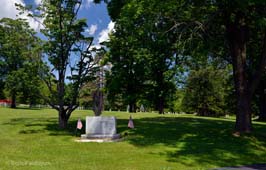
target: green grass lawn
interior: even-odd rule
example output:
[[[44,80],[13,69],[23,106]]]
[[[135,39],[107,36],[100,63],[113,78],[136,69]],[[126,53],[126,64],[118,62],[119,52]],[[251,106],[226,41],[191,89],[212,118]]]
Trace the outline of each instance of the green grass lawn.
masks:
[[[227,166],[231,166],[266,162],[266,123],[254,123],[255,132],[250,136],[236,137],[232,136],[232,130],[234,126],[234,121],[225,119],[198,117],[190,115],[160,115],[153,113],[141,113],[133,114],[134,123],[136,128],[132,130],[127,128],[129,113],[119,112],[106,112],[102,115],[115,115],[117,118],[117,130],[123,137],[123,141],[112,143],[81,143],[75,142],[75,128],[77,119],[81,117],[85,125],[85,116],[92,115],[92,111],[75,111],[72,115],[69,122],[70,128],[66,131],[61,131],[57,129],[57,112],[50,109],[33,110],[25,109],[12,109],[0,108],[0,170],[46,170],[50,169],[55,170],[134,170],[196,170]]]

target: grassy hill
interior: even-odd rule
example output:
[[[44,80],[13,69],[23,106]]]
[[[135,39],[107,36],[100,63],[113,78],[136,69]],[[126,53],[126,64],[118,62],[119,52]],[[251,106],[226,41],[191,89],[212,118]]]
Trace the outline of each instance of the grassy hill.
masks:
[[[121,112],[104,112],[104,115],[113,115],[117,117],[117,130],[123,137],[122,142],[108,143],[81,143],[75,142],[75,128],[77,119],[81,118],[85,126],[85,116],[93,115],[91,111],[75,111],[70,119],[68,131],[60,131],[57,127],[57,112],[50,109],[38,109],[34,110],[24,109],[14,109],[0,108],[0,170],[42,170],[56,170],[60,169],[65,170],[71,170],[75,169],[84,170],[183,170],[200,170],[226,166],[231,166],[266,162],[266,123],[254,122],[254,134],[235,138],[232,134],[232,130],[234,126],[234,120],[226,119],[199,117],[191,115],[160,115],[153,113],[142,113],[132,114],[134,122],[136,128],[132,130],[127,128],[129,113]]]

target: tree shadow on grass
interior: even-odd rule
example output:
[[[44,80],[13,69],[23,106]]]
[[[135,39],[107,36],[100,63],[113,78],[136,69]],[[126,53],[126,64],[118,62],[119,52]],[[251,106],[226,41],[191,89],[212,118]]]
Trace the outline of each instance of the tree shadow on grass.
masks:
[[[136,129],[128,130],[127,127],[127,120],[118,120],[118,131],[129,134],[124,138],[130,143],[139,147],[145,147],[159,144],[167,146],[171,148],[170,150],[161,151],[160,153],[150,153],[153,154],[158,154],[167,157],[168,162],[178,162],[188,166],[198,165],[207,166],[228,166],[261,163],[266,162],[266,135],[265,133],[266,125],[256,125],[254,134],[238,137],[234,137],[232,134],[232,130],[234,126],[234,122],[223,120],[201,118],[175,117],[158,117],[154,118],[143,118],[134,120]]]
[[[43,108],[39,108],[33,107],[32,108],[28,107],[19,107],[19,106],[15,108],[11,108],[9,109],[22,110],[43,110]]]
[[[18,125],[22,126],[20,132],[19,130],[19,134],[27,134],[44,133],[48,132],[50,136],[57,136],[61,135],[72,136],[76,135],[76,127],[77,121],[75,120],[71,120],[68,122],[68,126],[67,129],[60,129],[58,125],[58,120],[55,118],[46,119],[38,118],[16,118],[12,119],[8,122],[3,124],[6,125]],[[85,130],[84,128],[80,131],[78,131],[78,134],[83,134]],[[85,123],[84,121],[83,124]]]
[[[255,125],[255,131],[252,135],[248,135],[241,137],[234,137],[232,134],[232,130],[234,126],[234,122],[231,121],[196,117],[162,117],[144,118],[134,119],[135,129],[127,129],[128,119],[117,119],[117,130],[127,142],[138,147],[147,147],[157,145],[163,145],[167,148],[162,147],[162,149],[149,153],[152,154],[157,154],[165,157],[170,162],[176,162],[189,166],[187,167],[200,166],[212,166],[220,167],[262,163],[266,163],[266,126],[261,124]],[[12,125],[21,126],[20,134],[29,135],[27,134],[47,133],[52,136],[74,136],[76,131],[76,126],[77,120],[71,120],[69,121],[67,130],[60,130],[58,127],[58,122],[57,118],[51,118],[47,119],[41,118],[16,118],[5,124]],[[85,132],[85,128],[83,128],[81,134]],[[85,126],[85,121],[82,121],[83,125]]]

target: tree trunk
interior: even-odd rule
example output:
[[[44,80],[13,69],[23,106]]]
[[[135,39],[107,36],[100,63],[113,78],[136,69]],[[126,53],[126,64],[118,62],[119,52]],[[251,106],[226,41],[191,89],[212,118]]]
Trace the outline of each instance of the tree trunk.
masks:
[[[34,104],[35,103],[31,100],[30,99],[29,108],[33,108]],[[31,97],[32,99],[32,96]]]
[[[158,102],[158,108],[159,114],[164,114],[164,98],[163,97],[159,97]]]
[[[160,114],[164,114],[164,110],[165,98],[166,91],[165,87],[164,78],[163,72],[161,69],[157,71],[157,79],[156,77],[157,86],[156,90],[157,95],[156,108],[158,109],[159,113]]]
[[[131,113],[135,113],[136,111],[136,102],[130,102],[129,107],[129,112]]]
[[[260,110],[259,116],[259,120],[264,121],[266,121],[266,98],[264,86],[265,85],[264,81],[262,81],[260,82],[259,91],[259,112]]]
[[[67,127],[68,121],[68,117],[66,115],[66,111],[64,110],[60,110],[59,113],[59,128],[62,129],[66,129]]]
[[[93,109],[95,116],[100,116],[102,114],[103,104],[103,92],[98,89],[93,93]]]
[[[250,133],[252,129],[251,114],[251,101],[250,96],[244,93],[240,92],[237,96],[237,112],[236,119],[235,130],[238,132],[243,133]]]
[[[246,58],[247,31],[247,27],[243,23],[244,18],[242,13],[238,13],[234,22],[235,23],[230,23],[226,25],[228,39],[230,51],[230,54],[232,58],[234,77],[235,87],[237,95],[237,109],[236,118],[235,131],[242,133],[247,133],[251,132],[252,128],[251,119],[251,102],[252,94],[250,89],[250,85],[248,82],[248,77],[246,67],[247,67]]]
[[[11,102],[11,106],[9,107],[13,108],[16,108],[16,94],[14,93],[13,92]]]

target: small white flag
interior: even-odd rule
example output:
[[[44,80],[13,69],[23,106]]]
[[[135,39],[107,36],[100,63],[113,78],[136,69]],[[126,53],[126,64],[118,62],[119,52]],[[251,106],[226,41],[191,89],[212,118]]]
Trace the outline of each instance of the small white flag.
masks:
[[[132,118],[130,114],[129,122],[128,123],[128,127],[133,129],[134,127],[133,119]]]
[[[77,129],[82,129],[83,125],[82,126],[82,121],[79,119],[78,118],[77,125]]]

